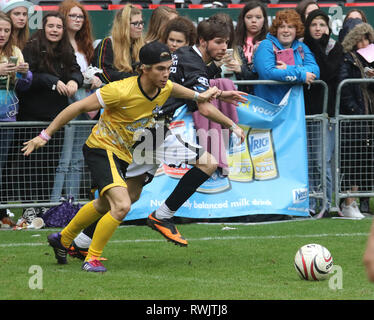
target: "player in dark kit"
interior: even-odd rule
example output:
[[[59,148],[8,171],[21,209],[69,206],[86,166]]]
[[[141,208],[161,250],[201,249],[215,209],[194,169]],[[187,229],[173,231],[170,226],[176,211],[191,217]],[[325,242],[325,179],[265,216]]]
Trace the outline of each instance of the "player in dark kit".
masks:
[[[214,62],[222,60],[226,53],[227,46],[230,38],[230,28],[226,23],[217,19],[213,16],[207,20],[200,22],[197,28],[198,45],[179,48],[173,55],[173,65],[171,69],[170,78],[172,81],[199,92],[203,92],[209,88],[209,80],[222,71]],[[200,170],[198,166],[195,166],[184,175],[173,192],[160,207],[148,217],[148,223],[152,224],[154,219],[170,219],[178,208],[194,193],[201,184],[210,177]],[[204,116],[210,118],[208,113],[205,112],[205,108],[212,104],[208,102],[197,105],[195,102],[176,98],[169,98],[161,110],[164,115],[171,113],[182,105],[186,104],[191,112],[198,110]],[[235,124],[232,120],[221,114],[219,119],[214,120],[222,125],[222,126],[231,130],[244,141],[244,134],[241,128]],[[227,92],[221,91],[217,97],[223,101]]]

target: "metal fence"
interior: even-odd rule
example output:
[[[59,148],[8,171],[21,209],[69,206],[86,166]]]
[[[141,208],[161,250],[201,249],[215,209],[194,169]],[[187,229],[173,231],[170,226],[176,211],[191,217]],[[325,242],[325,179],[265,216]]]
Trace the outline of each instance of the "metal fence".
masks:
[[[58,205],[61,197],[68,195],[73,195],[75,199],[80,202],[88,201],[90,197],[90,174],[85,165],[82,152],[82,147],[96,121],[72,121],[54,134],[53,138],[42,148],[35,151],[26,158],[21,151],[24,142],[29,140],[38,135],[49,123],[45,122],[16,122],[8,123],[0,122],[0,162],[1,166],[0,175],[1,186],[0,195],[0,208],[26,207],[31,205],[35,207]]]
[[[53,137],[46,146],[34,152],[28,157],[24,157],[21,151],[24,142],[33,138],[50,123],[44,122],[16,122],[8,123],[0,122],[0,163],[1,167],[0,174],[1,187],[0,194],[0,208],[6,208],[47,207],[59,204],[60,198],[69,195],[73,195],[75,200],[84,203],[91,199],[91,176],[85,165],[81,149],[93,126],[97,121],[72,121],[59,131],[55,133]],[[306,117],[310,195],[311,202],[315,200],[320,202],[320,210],[324,211],[326,207],[326,161],[322,161],[326,156],[326,145],[325,141],[328,119],[326,112],[327,106],[328,89],[325,82],[318,80],[312,85],[322,85],[324,89],[323,113]],[[236,85],[245,84],[253,85],[257,84],[278,85],[284,82],[265,80],[252,80],[250,81],[234,81]]]
[[[347,79],[338,84],[335,111],[335,118],[336,126],[335,141],[336,149],[334,163],[335,161],[335,203],[339,204],[343,198],[360,197],[374,197],[374,115],[344,115],[340,114],[340,110],[341,94],[344,86],[348,84],[365,84],[374,83],[374,79]]]

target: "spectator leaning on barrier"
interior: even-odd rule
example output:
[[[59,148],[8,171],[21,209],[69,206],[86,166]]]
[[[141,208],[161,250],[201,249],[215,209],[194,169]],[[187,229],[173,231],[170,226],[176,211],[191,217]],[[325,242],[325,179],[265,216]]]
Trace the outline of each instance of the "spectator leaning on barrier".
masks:
[[[291,84],[279,85],[255,85],[255,95],[263,98],[273,103],[278,104],[294,83],[302,83],[311,84],[314,80],[319,78],[320,72],[314,57],[309,48],[303,43],[295,39],[302,37],[304,31],[304,27],[297,12],[292,9],[278,11],[271,27],[265,39],[260,44],[254,55],[254,69],[258,74],[260,80],[275,80],[288,82]],[[288,56],[290,60],[289,65],[283,62],[277,61],[276,54],[279,50],[292,49]]]
[[[368,192],[373,191],[374,175],[373,169],[374,134],[371,122],[367,120],[342,121],[341,128],[341,156],[342,188],[345,190]],[[358,49],[369,49],[374,42],[374,30],[370,24],[357,21],[359,19],[348,19],[345,28],[351,29],[346,34],[342,43],[344,52],[344,56],[339,75],[339,81],[352,78],[361,79],[374,77],[374,63],[366,57],[364,53],[359,53]],[[374,84],[348,84],[343,88],[341,96],[340,113],[348,115],[370,115],[374,114]],[[356,201],[352,198],[346,198],[342,205],[342,214],[349,217],[363,217],[357,205]]]
[[[19,92],[20,107],[17,121],[50,121],[69,104],[69,98],[73,96],[83,81],[83,77],[66,33],[64,19],[58,12],[53,12],[44,15],[42,27],[31,37],[23,51],[25,60],[29,63],[33,76],[32,84],[27,91]],[[24,191],[21,196],[26,200],[49,200],[53,185],[55,170],[60,156],[60,152],[63,140],[63,131],[60,131],[53,142],[46,148],[34,155],[34,162],[26,161],[20,157],[19,161],[20,171],[18,179]],[[19,132],[18,141],[33,137],[40,131],[42,127],[26,127]],[[44,176],[42,183],[36,181],[38,176]]]
[[[105,38],[96,46],[94,56],[94,61],[93,65],[103,70],[99,77],[103,83],[107,83],[136,75],[136,66],[139,61],[139,53],[140,49],[144,44],[143,34],[144,22],[141,9],[129,4],[128,4],[115,14],[113,25],[110,36]]]
[[[84,125],[80,126],[72,125],[65,128],[64,143],[59,164],[56,170],[56,175],[50,201],[55,202],[59,201],[62,195],[62,190],[65,184],[65,192],[66,198],[71,196],[77,201],[79,198],[81,177],[83,173],[84,163],[82,148],[91,130],[91,126]],[[80,3],[74,0],[64,0],[59,7],[59,11],[65,19],[66,23],[66,30],[71,44],[74,50],[77,62],[79,64],[81,72],[84,73],[88,68],[92,61],[94,50],[91,24],[88,13]],[[89,80],[92,82],[84,87],[78,89],[76,93],[69,98],[69,103],[85,98],[92,93],[92,90],[99,88],[103,82],[96,76],[94,76]],[[94,118],[98,112],[82,114],[73,120],[89,120]]]
[[[29,65],[25,62],[21,51],[18,47],[14,45],[14,39],[12,36],[12,23],[10,18],[2,12],[0,12],[0,122],[15,122],[19,107],[18,100],[15,90],[23,91],[29,88],[32,78],[32,74],[29,70]],[[14,133],[14,129],[9,127],[0,127],[0,185],[5,185],[5,181],[2,180],[2,171],[7,162],[9,149],[12,145]],[[0,209],[0,220],[7,216],[7,209]]]
[[[349,19],[357,19],[361,20],[366,23],[368,22],[365,12],[363,10],[356,8],[352,8],[354,9],[349,10],[346,15],[343,21],[343,27],[340,31],[339,36],[339,40],[341,43],[344,39],[345,35],[347,29],[345,28],[344,27]],[[370,199],[367,197],[361,197],[359,207],[361,212],[370,212]]]
[[[29,38],[29,34],[28,15],[30,8],[35,5],[31,2],[20,0],[2,0],[0,3],[0,10],[5,13],[11,18],[13,27],[12,36],[14,39],[16,46],[22,50],[26,44]]]
[[[305,30],[303,42],[310,48],[315,58],[320,69],[320,79],[326,82],[328,86],[328,101],[327,112],[329,117],[334,117],[335,113],[335,105],[336,89],[338,81],[338,74],[343,54],[343,50],[340,43],[331,38],[331,30],[329,26],[329,16],[323,11],[318,9],[309,13],[305,23]],[[307,127],[309,160],[310,162],[309,175],[310,191],[322,192],[317,190],[320,185],[322,172],[321,168],[322,150],[321,138],[322,128],[314,123]],[[306,115],[323,114],[324,89],[321,85],[316,85],[309,87],[304,84],[305,111]],[[333,126],[328,124],[327,130],[326,143],[326,174],[327,204],[326,211],[328,211],[332,202],[332,172],[331,167],[335,141],[335,131]],[[315,198],[310,198],[310,210],[311,214],[316,214],[316,202]]]

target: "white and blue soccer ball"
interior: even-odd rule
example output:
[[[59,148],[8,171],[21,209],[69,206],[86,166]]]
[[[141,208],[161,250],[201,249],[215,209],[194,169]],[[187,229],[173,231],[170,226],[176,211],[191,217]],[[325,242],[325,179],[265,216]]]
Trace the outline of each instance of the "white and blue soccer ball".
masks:
[[[333,259],[328,249],[321,245],[317,244],[308,244],[301,247],[297,252],[295,256],[294,263],[295,268],[297,272],[301,279],[306,280],[316,281],[323,280],[328,278],[332,270],[333,264]]]

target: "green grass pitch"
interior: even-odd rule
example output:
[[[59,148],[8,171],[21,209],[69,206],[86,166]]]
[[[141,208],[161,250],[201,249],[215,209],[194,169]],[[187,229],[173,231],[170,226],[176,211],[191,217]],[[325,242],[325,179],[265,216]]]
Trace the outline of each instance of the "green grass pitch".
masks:
[[[166,241],[156,232],[145,226],[125,226],[119,228],[105,248],[103,256],[110,259],[103,264],[109,269],[105,274],[93,274],[81,270],[81,261],[68,257],[68,265],[57,265],[52,249],[47,245],[46,236],[55,230],[44,229],[38,230],[6,231],[0,230],[0,297],[4,300],[58,300],[62,299],[83,300],[93,299],[106,300],[159,300],[301,300],[343,300],[347,299],[368,300],[374,298],[374,284],[368,282],[362,260],[372,219],[366,218],[362,220],[313,219],[267,224],[184,224],[178,226],[179,230],[189,241],[189,246],[185,248],[178,247]],[[318,243],[329,249],[334,259],[334,264],[342,268],[340,288],[331,288],[329,280],[317,282],[300,280],[294,269],[293,260],[298,247],[308,243]],[[33,277],[38,273],[34,270],[38,270],[39,283]]]

